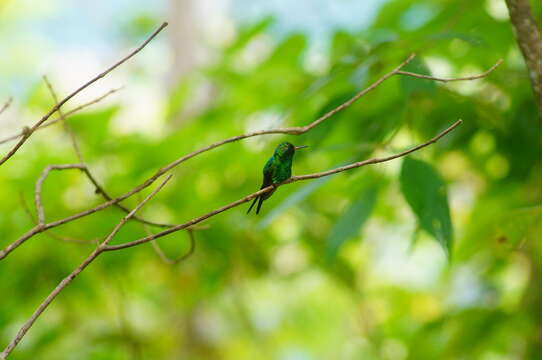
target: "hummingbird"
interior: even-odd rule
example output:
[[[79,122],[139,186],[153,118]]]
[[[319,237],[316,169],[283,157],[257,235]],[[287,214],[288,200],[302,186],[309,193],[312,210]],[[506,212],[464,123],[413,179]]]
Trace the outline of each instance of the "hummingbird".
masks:
[[[266,163],[263,169],[263,182],[260,189],[267,188],[265,187],[283,182],[291,177],[291,171],[292,163],[295,151],[306,147],[308,146],[294,146],[292,143],[284,142],[277,146],[273,154]],[[270,191],[255,198],[248,210],[247,215],[258,200],[258,205],[256,209],[256,214],[259,214],[263,201],[269,198],[274,193],[276,189]]]

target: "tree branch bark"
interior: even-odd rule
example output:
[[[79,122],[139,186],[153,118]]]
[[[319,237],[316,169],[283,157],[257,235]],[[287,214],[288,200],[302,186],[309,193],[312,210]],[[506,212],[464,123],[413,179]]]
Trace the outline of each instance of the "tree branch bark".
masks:
[[[0,355],[0,359],[5,360],[22,339],[38,318],[65,287],[102,253],[104,252],[106,246],[124,225],[153,197],[164,187],[167,182],[171,179],[172,175],[170,175],[158,186],[142,201],[128,214],[121,219],[111,232],[89,256],[73,271],[58,284],[55,288],[38,307],[32,315],[23,325],[12,340]]]
[[[137,48],[116,63],[81,86],[66,97],[50,109],[50,111],[31,127],[26,130],[18,142],[5,156],[0,159],[0,166],[12,157],[33,133],[68,101],[83,90],[108,74],[124,63],[139,52],[163,30],[169,23],[165,22]]]
[[[107,237],[102,242],[76,269],[60,282],[57,286],[38,307],[32,315],[24,324],[6,348],[0,355],[0,359],[5,359],[13,350],[22,339],[38,318],[65,287],[103,252],[120,250],[146,243],[167,235],[190,227],[218,214],[247,202],[258,196],[275,189],[280,186],[300,181],[308,180],[327,176],[368,165],[390,161],[405,156],[428,146],[436,142],[459,126],[463,121],[459,120],[428,141],[397,154],[381,158],[375,158],[353,163],[348,165],[322,172],[298,176],[294,176],[280,184],[269,186],[222,207],[214,210],[206,214],[193,219],[183,224],[177,225],[159,233],[147,236],[143,238],[119,245],[109,245],[109,243],[127,221],[149,200],[165,185],[172,175],[170,175],[150,194],[119,222]],[[188,253],[176,261],[180,261],[191,255],[194,249],[194,240],[191,236],[191,246]],[[190,230],[188,235],[192,235]]]
[[[180,164],[196,156],[226,144],[257,136],[272,134],[281,134],[300,135],[310,130],[333,116],[349,107],[368,93],[376,88],[392,76],[397,75],[420,77],[421,75],[413,73],[400,73],[402,68],[406,65],[416,56],[413,54],[391,71],[381,77],[369,86],[359,92],[347,101],[305,126],[273,129],[257,131],[236,136],[214,143],[188,154],[172,162],[157,170],[156,173],[142,183],[126,193],[95,207],[59,220],[41,226],[37,226],[27,232],[14,242],[7,246],[4,250],[0,250],[0,261],[4,258],[27,240],[39,233],[97,212],[114,205],[124,200],[141,191],[152,184],[154,181]],[[480,75],[472,76],[470,80],[478,79],[487,76],[503,61],[499,60],[492,68]],[[431,80],[444,81],[453,81],[453,79],[442,79],[431,76]]]
[[[542,118],[542,40],[539,28],[537,24],[528,0],[506,0],[507,5],[517,41],[527,67],[535,98],[538,107],[540,120]]]

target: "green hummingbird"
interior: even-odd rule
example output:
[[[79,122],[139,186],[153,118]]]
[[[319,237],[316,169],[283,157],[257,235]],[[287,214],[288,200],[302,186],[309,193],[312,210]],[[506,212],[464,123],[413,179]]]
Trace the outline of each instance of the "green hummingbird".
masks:
[[[292,143],[284,142],[277,146],[273,154],[266,163],[263,169],[263,182],[260,190],[271,185],[280,183],[290,178],[291,176],[291,171],[292,163],[295,151],[306,147],[308,146],[294,146]],[[258,214],[261,208],[263,201],[269,198],[274,193],[275,189],[270,191],[255,198],[248,210],[247,215],[258,200],[258,205],[256,209],[256,214]]]

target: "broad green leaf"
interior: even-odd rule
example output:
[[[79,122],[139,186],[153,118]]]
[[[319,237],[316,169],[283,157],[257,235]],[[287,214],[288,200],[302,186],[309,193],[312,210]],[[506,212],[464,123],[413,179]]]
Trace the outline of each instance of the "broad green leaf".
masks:
[[[401,188],[402,192],[410,207],[418,219],[421,228],[427,232],[439,242],[449,258],[451,255],[453,232],[449,209],[445,184],[432,166],[423,161],[407,157],[403,162],[400,176]]]
[[[369,217],[377,200],[378,184],[371,184],[361,190],[349,208],[339,218],[331,230],[326,242],[327,243],[326,256],[328,260],[333,260],[341,247],[346,241],[355,236]]]

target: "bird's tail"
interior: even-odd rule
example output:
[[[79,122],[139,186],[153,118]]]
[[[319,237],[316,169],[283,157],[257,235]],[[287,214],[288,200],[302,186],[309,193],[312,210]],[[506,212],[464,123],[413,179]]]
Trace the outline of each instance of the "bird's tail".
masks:
[[[247,212],[247,214],[249,213],[257,201],[261,196],[257,197],[256,197],[250,206]],[[261,201],[260,204],[257,209],[257,213],[258,213],[261,205]]]
[[[256,214],[259,214],[262,204],[264,200],[264,196],[260,196],[259,198],[258,205],[256,210]]]

